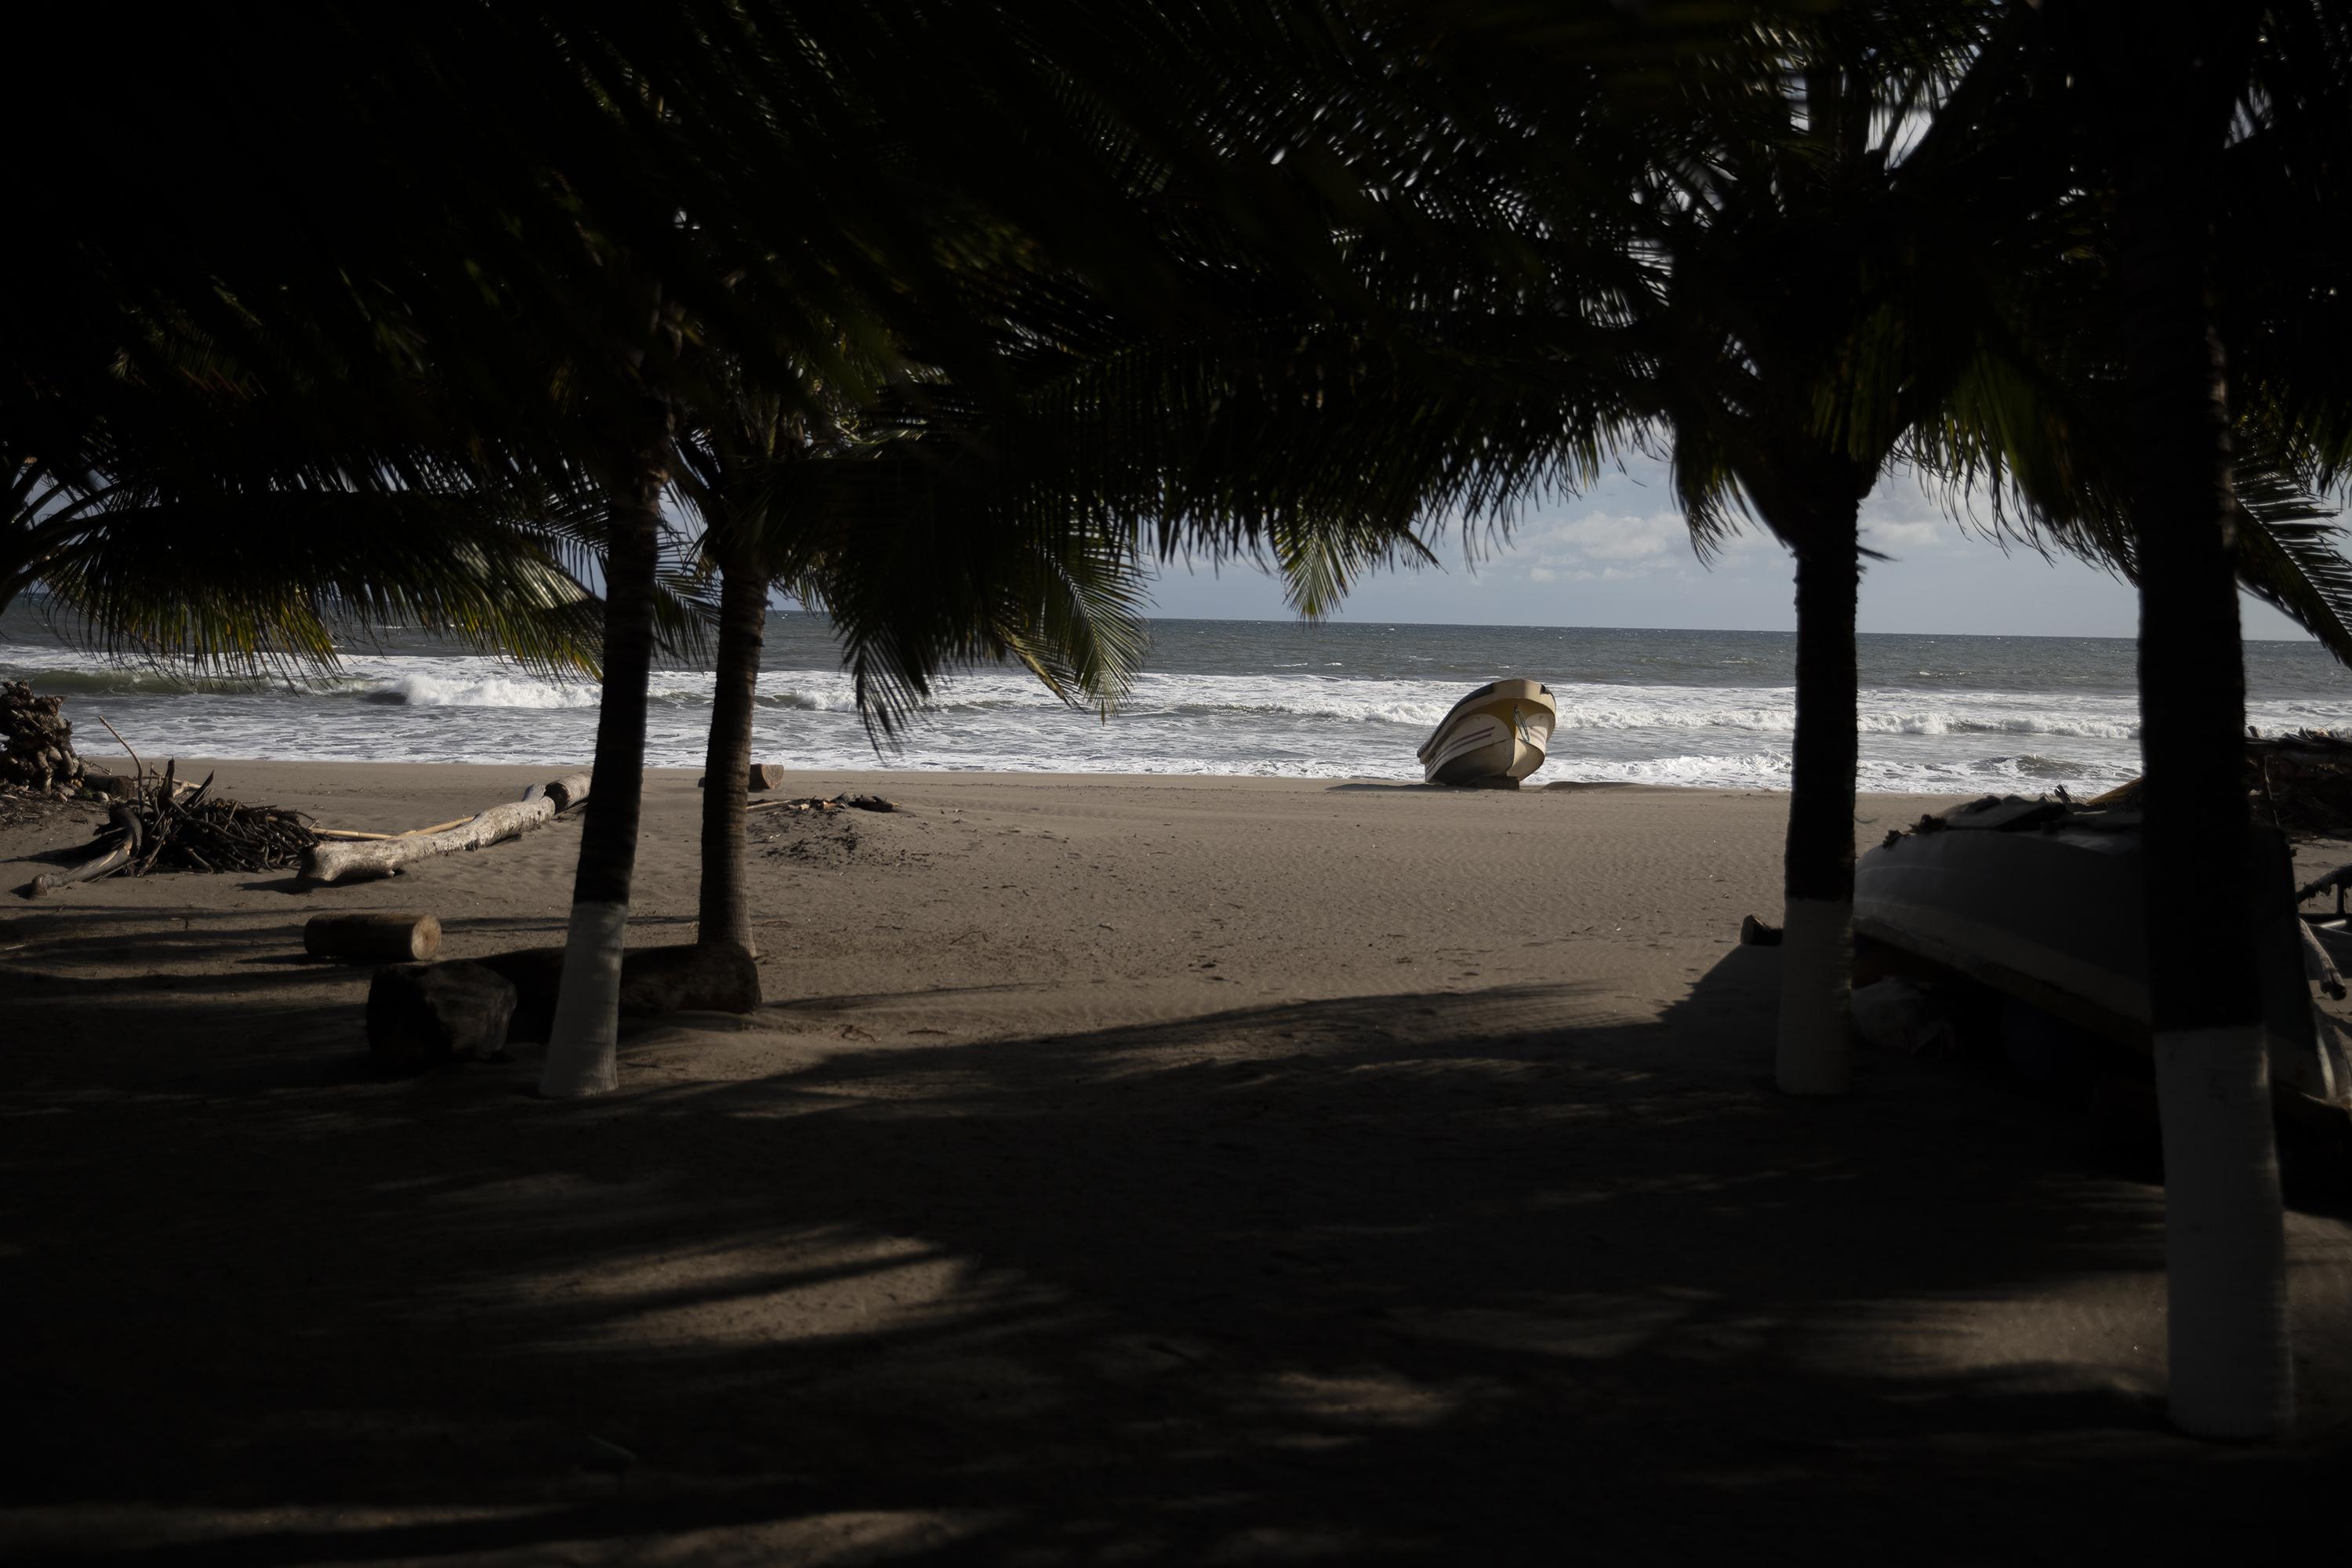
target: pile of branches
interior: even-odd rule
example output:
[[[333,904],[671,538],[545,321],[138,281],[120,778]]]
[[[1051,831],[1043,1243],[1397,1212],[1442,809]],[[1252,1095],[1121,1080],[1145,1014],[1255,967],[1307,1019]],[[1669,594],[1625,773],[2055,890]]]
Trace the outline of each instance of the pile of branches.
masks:
[[[160,780],[151,782],[143,775],[132,780],[133,798],[111,807],[107,823],[96,829],[97,852],[79,862],[39,877],[16,891],[26,898],[37,898],[58,887],[121,873],[138,876],[155,870],[208,871],[263,871],[294,867],[319,839],[303,813],[269,806],[253,806],[210,795],[213,774],[194,789],[174,780],[174,764],[167,764]]]
[[[305,850],[320,841],[302,813],[269,806],[248,806],[232,799],[209,796],[213,774],[190,792],[175,784],[169,763],[161,781],[152,790],[142,789],[134,802],[115,808],[98,836],[102,839],[129,831],[135,840],[123,869],[135,876],[152,870],[257,871],[284,868],[299,864]]]
[[[65,793],[84,769],[71,740],[71,723],[62,714],[62,698],[37,696],[26,682],[0,682],[0,785],[47,793]]]

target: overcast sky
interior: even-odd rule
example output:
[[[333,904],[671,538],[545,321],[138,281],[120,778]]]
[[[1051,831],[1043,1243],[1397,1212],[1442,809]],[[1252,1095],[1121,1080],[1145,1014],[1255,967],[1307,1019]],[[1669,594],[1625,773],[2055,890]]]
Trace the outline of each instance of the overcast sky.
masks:
[[[1791,560],[1754,524],[1709,566],[1696,560],[1662,465],[1644,461],[1612,477],[1575,501],[1547,506],[1523,518],[1509,547],[1469,567],[1455,536],[1439,549],[1444,570],[1382,574],[1357,586],[1340,618],[1459,624],[1786,630],[1793,628]],[[1863,510],[1864,542],[1893,559],[1869,564],[1862,587],[1860,627],[1866,632],[2131,637],[2136,629],[2136,595],[2116,578],[2063,557],[2049,563],[2020,545],[2004,552],[1964,530],[1906,477],[1885,479]],[[1276,584],[1246,565],[1213,574],[1204,567],[1164,573],[1156,586],[1155,614],[1173,617],[1271,619],[1288,616]],[[2242,600],[2247,637],[2302,639],[2306,634],[2267,605]]]

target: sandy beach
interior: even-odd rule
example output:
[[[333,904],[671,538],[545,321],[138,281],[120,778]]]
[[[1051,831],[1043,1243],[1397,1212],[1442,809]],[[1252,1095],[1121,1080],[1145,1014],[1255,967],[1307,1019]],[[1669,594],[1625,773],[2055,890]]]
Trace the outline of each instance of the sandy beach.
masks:
[[[899,812],[752,819],[751,868],[765,1006],[750,1018],[682,1015],[626,1029],[621,1094],[582,1105],[532,1099],[534,1058],[386,1079],[364,1058],[365,967],[304,960],[300,923],[326,910],[430,910],[457,958],[561,941],[578,823],[373,884],[304,891],[290,875],[111,879],[0,910],[0,1552],[129,1563],[1097,1563],[1667,1561],[1716,1542],[1956,1562],[2274,1539],[2300,1514],[2328,1521],[2352,1423],[2352,1231],[2342,1199],[2298,1194],[2288,1217],[2303,1427],[2278,1448],[2217,1449],[2164,1428],[2161,1186],[2095,1146],[2078,1109],[2033,1095],[1991,1063],[1867,1053],[1851,1100],[1801,1103],[1769,1089],[1775,950],[1736,945],[1743,914],[1776,919],[1785,795],[1612,787],[1465,793],[1318,780],[895,773],[795,774],[782,794],[881,793]],[[238,800],[298,807],[335,826],[392,832],[469,814],[559,768],[180,762]],[[698,794],[691,770],[649,775],[632,942],[691,940]],[[0,884],[20,886],[100,816],[0,826]],[[1859,805],[1859,845],[1950,798],[1874,795]]]

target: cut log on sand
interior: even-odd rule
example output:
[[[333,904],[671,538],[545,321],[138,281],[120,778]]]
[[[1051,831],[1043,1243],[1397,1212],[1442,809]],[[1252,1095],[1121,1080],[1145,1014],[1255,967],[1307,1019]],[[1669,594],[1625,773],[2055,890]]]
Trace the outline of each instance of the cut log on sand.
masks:
[[[450,1060],[503,1057],[517,999],[517,987],[485,965],[454,962],[402,963],[378,970],[372,982],[367,1006],[367,1035],[371,1054],[385,1068],[415,1072]]]
[[[758,970],[749,952],[732,942],[713,942],[634,949],[625,952],[619,998],[619,1015],[628,1017],[650,1016],[677,1011],[751,1012],[761,1001]],[[478,959],[479,966],[499,973],[515,984],[519,997],[510,1029],[512,1040],[546,1041],[552,1020],[565,950],[552,946]]]
[[[748,767],[747,789],[752,793],[763,792],[780,786],[785,778],[786,771],[781,764],[754,763]],[[707,787],[709,781],[708,774],[697,779],[697,788]]]
[[[588,796],[590,774],[575,773],[533,787],[523,801],[490,807],[459,826],[438,832],[406,835],[373,841],[338,841],[317,844],[305,855],[301,874],[305,879],[321,885],[393,876],[410,864],[446,854],[486,847],[535,828]]]
[[[356,960],[407,962],[431,960],[440,946],[441,928],[436,916],[419,911],[383,911],[379,912],[316,916],[304,928],[304,949],[312,956]]]

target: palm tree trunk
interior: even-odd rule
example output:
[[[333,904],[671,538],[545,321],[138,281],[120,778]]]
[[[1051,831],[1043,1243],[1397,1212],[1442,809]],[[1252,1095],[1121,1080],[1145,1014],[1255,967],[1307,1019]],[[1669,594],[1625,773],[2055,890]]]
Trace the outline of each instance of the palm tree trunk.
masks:
[[[715,690],[707,752],[702,806],[699,940],[732,942],[754,952],[749,915],[745,837],[748,776],[751,757],[756,681],[761,668],[768,582],[746,551],[737,550],[721,554],[721,596]]]
[[[2166,1177],[2170,1413],[2180,1428],[2202,1436],[2258,1437],[2280,1433],[2292,1418],[2283,1221],[2271,1113],[2256,933],[2238,890],[2248,886],[2251,819],[2244,783],[2242,658],[2232,547],[2231,452],[2223,358],[2204,297],[2210,212],[2200,194],[2221,138],[2218,121],[2183,147],[2179,125],[2197,118],[2170,94],[2122,134],[2137,148],[2120,195],[2118,250],[2133,447],[2131,506],[2141,595],[2139,657],[2147,867],[2145,923]],[[2126,89],[2153,97],[2165,91],[2162,76]]]
[[[1798,540],[1796,584],[1797,639],[1791,791],[1784,863],[1785,921],[1776,1052],[1776,1079],[1783,1092],[1826,1096],[1848,1091],[1852,1071],[1850,1000],[1858,676],[1854,643],[1859,582],[1857,493],[1848,488],[1818,498],[1802,528],[1782,534]]]
[[[540,1092],[554,1099],[604,1094],[617,1087],[617,1024],[621,963],[641,813],[646,713],[659,559],[660,499],[669,479],[672,416],[667,398],[647,397],[640,412],[627,481],[614,492],[607,549],[603,677],[591,795],[577,865],[566,952]]]

